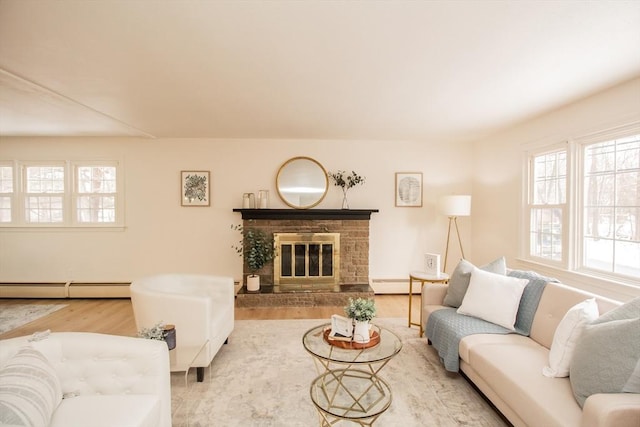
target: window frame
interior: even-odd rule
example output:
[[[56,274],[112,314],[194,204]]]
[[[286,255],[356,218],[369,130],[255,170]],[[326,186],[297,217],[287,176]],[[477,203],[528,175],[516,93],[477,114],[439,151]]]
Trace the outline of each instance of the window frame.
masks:
[[[547,141],[532,148],[524,148],[523,153],[523,169],[521,223],[520,253],[519,258],[526,262],[568,272],[609,281],[636,286],[640,286],[640,281],[637,277],[593,269],[583,265],[584,241],[584,160],[586,147],[595,143],[605,142],[633,135],[640,134],[640,121],[634,123],[588,134],[583,136],[567,138],[562,142],[551,142]],[[530,245],[531,231],[531,221],[533,178],[533,163],[536,157],[565,149],[567,157],[567,171],[566,208],[567,218],[563,218],[562,249],[563,259],[559,262],[531,255]]]
[[[584,265],[584,242],[585,238],[584,233],[584,204],[585,156],[586,146],[614,140],[635,135],[640,135],[640,123],[605,131],[575,139],[578,153],[577,158],[577,173],[576,177],[578,184],[578,191],[576,195],[576,209],[578,209],[576,217],[577,223],[576,227],[575,244],[576,252],[572,266],[575,271],[585,274],[616,280],[632,281],[637,280],[635,277],[613,272],[607,272]],[[613,239],[614,244],[620,239]]]
[[[14,170],[15,170],[14,166],[12,162],[4,161],[0,161],[0,168],[4,168],[6,167],[11,168],[11,191],[7,192],[0,191],[0,197],[9,199],[9,210],[10,214],[9,217],[9,221],[0,221],[0,225],[5,224],[11,224],[14,220],[13,216],[15,211],[15,191],[16,186]]]
[[[121,160],[39,160],[35,161],[27,160],[17,160],[7,161],[0,161],[0,166],[9,166],[13,168],[13,193],[1,193],[11,197],[11,222],[0,222],[0,228],[7,229],[94,229],[121,229],[125,227],[124,211],[124,174]],[[78,178],[77,173],[78,167],[91,167],[102,166],[115,167],[116,174],[115,211],[115,222],[82,222],[78,220],[77,207],[78,193]],[[27,222],[25,201],[28,196],[26,185],[26,168],[33,166],[64,166],[64,193],[54,193],[59,194],[63,197],[63,222]]]
[[[545,264],[558,268],[568,269],[569,252],[568,237],[566,231],[570,228],[571,210],[571,206],[570,199],[571,191],[569,183],[571,174],[573,169],[569,152],[569,145],[565,142],[541,148],[527,152],[525,156],[526,167],[524,211],[524,224],[526,224],[526,231],[524,234],[524,242],[521,248],[522,254],[525,254],[525,258],[533,262]],[[535,165],[534,164],[537,157],[554,153],[562,152],[563,150],[566,154],[566,175],[565,202],[552,204],[535,204],[533,201]],[[561,235],[562,253],[561,259],[557,261],[547,258],[531,255],[531,240],[532,232],[531,225],[532,211],[537,208],[561,209],[562,213],[562,229],[563,231]]]

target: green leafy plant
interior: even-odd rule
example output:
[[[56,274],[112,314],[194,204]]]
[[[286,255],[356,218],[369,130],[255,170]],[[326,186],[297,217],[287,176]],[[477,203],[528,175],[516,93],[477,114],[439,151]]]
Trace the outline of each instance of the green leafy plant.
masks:
[[[237,245],[232,246],[239,255],[243,256],[252,275],[262,268],[274,258],[275,252],[274,242],[272,236],[267,235],[263,230],[256,228],[245,228],[240,225],[232,225],[232,229],[242,232],[242,238]]]
[[[362,176],[353,171],[349,174],[339,169],[336,173],[328,172],[328,177],[333,181],[334,185],[340,187],[345,191],[357,185],[365,184],[365,177]]]
[[[344,308],[345,312],[348,317],[357,321],[371,321],[375,317],[376,313],[375,301],[372,299],[359,298],[355,299],[349,298],[349,302]]]
[[[149,339],[160,340],[165,341],[165,323],[161,321],[156,324],[150,328],[142,328],[138,333],[138,337],[143,338]]]

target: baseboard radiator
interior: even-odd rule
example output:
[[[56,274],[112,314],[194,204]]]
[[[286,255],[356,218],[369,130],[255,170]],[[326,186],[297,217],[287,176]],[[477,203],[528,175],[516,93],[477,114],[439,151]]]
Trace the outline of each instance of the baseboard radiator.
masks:
[[[0,282],[0,298],[130,298],[129,288],[130,282],[55,282],[43,283],[9,282]]]
[[[409,278],[404,279],[370,279],[370,286],[374,291],[375,294],[409,294]],[[413,293],[418,295],[421,291],[421,286],[420,282],[414,281],[413,286]]]

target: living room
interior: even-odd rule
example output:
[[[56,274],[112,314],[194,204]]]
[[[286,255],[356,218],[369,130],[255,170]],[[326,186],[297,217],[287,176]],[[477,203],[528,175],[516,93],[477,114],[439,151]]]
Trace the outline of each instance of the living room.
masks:
[[[83,6],[67,1],[48,3],[3,1],[0,5],[0,125],[0,163],[16,168],[30,163],[96,161],[116,162],[122,200],[118,222],[112,226],[88,227],[15,224],[0,226],[0,284],[126,284],[147,276],[169,273],[213,274],[243,281],[243,261],[232,248],[239,236],[230,226],[241,223],[242,194],[269,190],[269,209],[289,208],[278,196],[275,178],[282,163],[298,155],[314,158],[328,171],[356,171],[366,182],[348,191],[350,209],[377,209],[370,220],[369,279],[408,282],[409,271],[423,269],[424,253],[444,254],[448,220],[436,206],[443,195],[471,194],[471,215],[457,219],[466,258],[480,266],[504,255],[510,268],[533,269],[574,287],[625,303],[640,295],[639,279],[586,274],[555,264],[541,264],[526,256],[524,223],[527,153],[640,122],[640,65],[637,2],[518,2],[397,2],[396,6],[383,2],[240,2],[188,2],[186,13],[173,2],[138,2],[132,6],[93,2]],[[181,171],[208,171],[210,179],[208,206],[183,206]],[[418,207],[395,206],[396,172],[421,173],[422,199]],[[313,209],[341,209],[343,192],[331,184],[325,198]],[[451,244],[447,273],[451,273],[462,255],[457,244]],[[187,33],[189,26],[204,34]]]

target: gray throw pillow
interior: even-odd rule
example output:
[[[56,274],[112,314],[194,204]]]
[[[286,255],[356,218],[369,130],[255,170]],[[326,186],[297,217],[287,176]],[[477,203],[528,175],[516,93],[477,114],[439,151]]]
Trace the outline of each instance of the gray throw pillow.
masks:
[[[574,395],[579,405],[583,406],[586,399],[592,394],[603,393],[639,392],[640,382],[640,314],[639,310],[640,298],[636,298],[630,302],[606,313],[585,328],[576,346],[570,369],[570,379]]]
[[[597,319],[592,322],[592,324],[596,324],[603,323],[614,320],[618,320],[638,318],[640,317],[640,296],[630,301],[603,314]]]
[[[454,270],[449,281],[447,293],[444,299],[444,304],[451,307],[457,308],[461,305],[468,288],[472,270],[473,272],[474,265],[466,260],[462,259],[458,264]],[[501,257],[488,264],[478,267],[485,271],[493,273],[505,275],[506,273],[506,262],[504,257]]]

